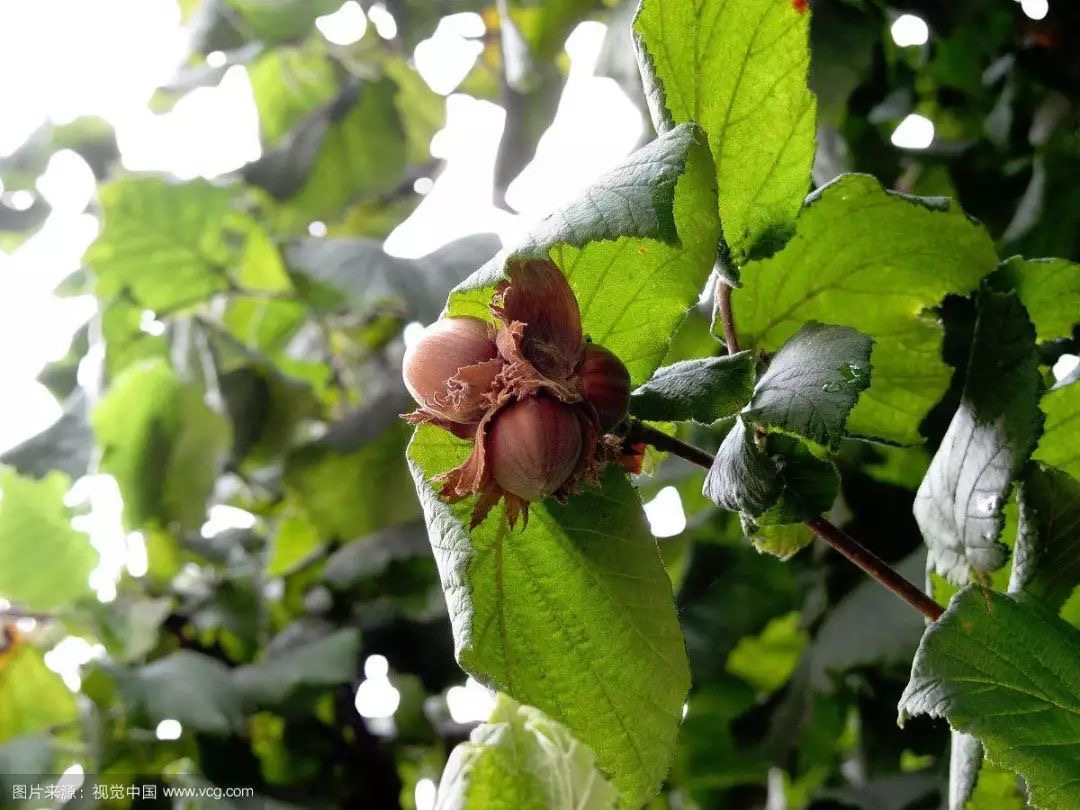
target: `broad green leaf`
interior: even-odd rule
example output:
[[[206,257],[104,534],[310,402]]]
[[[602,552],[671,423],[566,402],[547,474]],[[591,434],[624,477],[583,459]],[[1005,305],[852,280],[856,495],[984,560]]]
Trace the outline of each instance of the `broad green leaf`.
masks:
[[[810,186],[810,171],[814,156],[815,100],[807,85],[809,61],[807,6],[785,0],[643,0],[634,23],[643,80],[656,129],[662,132],[674,123],[694,121],[705,130],[715,162],[724,237],[738,266],[758,249],[769,251],[788,237]]]
[[[179,721],[183,727],[198,731],[224,735],[239,729],[242,722],[241,696],[230,670],[218,660],[189,650],[180,650],[136,670],[120,673],[120,688],[130,701],[140,708],[152,723],[173,719]]]
[[[937,306],[947,293],[967,294],[997,262],[993,243],[981,227],[967,218],[957,205],[944,200],[913,198],[886,191],[873,177],[847,174],[819,190],[808,201],[791,242],[772,258],[748,264],[743,271],[743,286],[733,293],[733,310],[742,345],[774,352],[808,320],[854,327],[875,341],[872,357],[873,381],[848,418],[848,433],[903,443],[920,443],[919,423],[946,390],[952,372],[940,357],[943,329],[926,310]]]
[[[0,597],[20,603],[33,610],[48,610],[67,607],[90,593],[88,577],[99,561],[87,535],[72,528],[68,511],[63,502],[70,480],[62,473],[54,472],[39,480],[22,477],[9,468],[0,467]]]
[[[1018,488],[1020,518],[1009,590],[1013,592],[1023,591],[1041,600],[1053,612],[1059,612],[1080,581],[1080,482],[1068,474],[1042,464],[1028,464]]]
[[[323,576],[328,585],[337,590],[346,590],[365,579],[376,577],[381,574],[395,561],[418,557],[427,557],[430,551],[426,527],[422,521],[413,521],[386,529],[344,545],[327,558]]]
[[[711,160],[700,131],[691,125],[678,127],[630,155],[623,165],[598,180],[577,200],[542,221],[521,249],[501,253],[457,287],[449,299],[449,314],[491,318],[487,308],[495,285],[504,277],[505,262],[514,257],[550,257],[564,272],[579,302],[584,331],[593,341],[613,351],[628,367],[633,385],[643,384],[661,363],[673,333],[699,295],[715,261],[719,227],[715,209],[715,184]]]
[[[481,681],[545,712],[596,752],[598,764],[623,794],[627,806],[639,806],[656,792],[669,768],[689,682],[686,654],[672,599],[671,586],[645,522],[637,495],[622,472],[609,467],[601,491],[590,488],[561,504],[551,500],[531,505],[527,527],[508,530],[503,507],[497,507],[475,531],[467,531],[472,503],[446,504],[429,482],[432,476],[462,461],[469,444],[433,427],[420,427],[409,449],[410,464],[424,511],[451,618],[458,662]]]
[[[999,293],[984,285],[977,296],[978,316],[961,401],[915,498],[914,513],[930,553],[930,563],[938,573],[960,584],[973,572],[990,573],[1004,565],[1008,549],[999,540],[1004,523],[1003,510],[1015,480],[1034,448],[1042,426],[1042,417],[1037,404],[1041,386],[1034,330],[1020,301],[1014,293]]]
[[[232,189],[200,180],[178,183],[155,177],[141,177],[113,181],[98,190],[105,227],[86,255],[86,262],[94,272],[97,296],[106,300],[126,289],[146,308],[161,311],[184,305],[192,305],[227,286],[224,271],[235,255],[227,240],[224,225],[233,197]]]
[[[451,753],[438,788],[437,810],[551,810],[555,808],[574,808],[578,810],[615,810],[619,793],[597,769],[596,756],[590,748],[577,740],[567,728],[533,707],[523,705],[501,693],[488,721],[474,728],[467,742],[460,743]]]
[[[0,648],[0,742],[5,742],[15,737],[46,731],[54,727],[74,722],[78,716],[75,697],[58,675],[46,667],[42,654],[36,648],[17,640],[12,644],[9,636],[7,648]]]
[[[28,777],[44,775],[53,771],[56,754],[50,737],[45,734],[28,735],[17,737],[8,742],[0,744],[0,795],[13,796],[17,785],[25,785]]]
[[[337,93],[338,81],[332,64],[319,43],[309,41],[300,46],[270,49],[253,62],[247,69],[258,114],[261,138],[264,144],[274,144],[294,126],[322,105],[330,101]]]
[[[109,603],[91,603],[87,610],[88,617],[97,635],[112,660],[122,663],[128,663],[142,659],[158,645],[161,626],[174,607],[173,600],[165,597],[150,599],[126,595]]]
[[[315,18],[335,11],[341,4],[336,0],[224,0],[227,4],[241,14],[252,32],[260,39],[271,41],[300,40],[312,30]]]
[[[704,483],[703,493],[720,507],[741,513],[761,525],[797,523],[828,510],[835,499],[838,489],[838,477],[832,464],[814,455],[804,443],[794,437],[771,434],[759,437],[740,417],[724,439]]]
[[[1013,285],[1035,326],[1038,340],[1045,341],[1071,336],[1073,329],[1080,321],[1080,264],[1061,259],[1039,259],[1027,260],[1014,256],[1003,264],[1002,272]]]
[[[746,515],[741,515],[740,520],[742,532],[759,552],[767,553],[781,560],[787,560],[814,541],[815,535],[808,527],[800,523],[763,524]]]
[[[108,393],[93,412],[92,421],[98,442],[102,449],[101,470],[117,479],[123,497],[127,523],[133,527],[156,525],[166,527],[175,522],[183,529],[196,528],[203,522],[206,504],[231,442],[230,426],[227,420],[206,405],[199,389],[182,381],[165,360],[155,359],[128,368],[113,384]]]
[[[1075,478],[1080,479],[1080,429],[1080,378],[1064,380],[1044,395],[1040,404],[1046,418],[1042,437],[1033,457],[1066,472]]]
[[[630,413],[640,419],[656,421],[694,421],[704,424],[711,424],[721,418],[734,415],[748,402],[753,392],[754,374],[754,358],[750,352],[742,352],[736,355],[684,361],[660,368],[647,382],[630,394]]]
[[[301,687],[326,687],[349,683],[356,677],[360,653],[360,634],[356,628],[344,628],[322,638],[271,653],[266,659],[235,670],[238,687],[246,699],[258,704],[278,704]]]
[[[280,212],[279,226],[299,231],[312,220],[333,221],[340,219],[350,204],[392,190],[402,179],[406,158],[406,138],[396,105],[397,87],[388,77],[348,87],[330,104],[322,108],[292,130],[279,147],[245,169],[250,180],[266,188],[285,205]]]
[[[1080,805],[1080,782],[1075,765],[1080,759],[1080,633],[1025,595],[1009,596],[969,585],[954,597],[944,615],[927,629],[913,663],[911,679],[899,703],[900,719],[922,714],[947,718],[953,729],[979,738],[991,762],[1019,772],[1028,783],[1030,803],[1040,810],[1071,810]]]
[[[318,443],[300,449],[288,459],[285,472],[285,488],[305,511],[308,518],[326,539],[351,540],[418,516],[418,508],[410,486],[409,472],[403,458],[409,430],[405,422],[396,422],[388,429],[354,451],[343,451]]]
[[[299,300],[287,300],[294,290],[281,254],[271,235],[255,223],[250,223],[247,229],[243,249],[232,278],[244,291],[252,291],[251,295],[234,295],[230,297],[222,319],[224,327],[242,343],[258,351],[271,354],[283,349],[304,320],[308,312]]]
[[[794,671],[809,641],[809,635],[801,625],[801,613],[792,612],[771,620],[759,635],[743,637],[727,657],[726,667],[728,672],[741,678],[754,687],[759,694],[770,694],[786,683]]]
[[[53,471],[59,471],[75,479],[85,474],[89,467],[94,443],[88,420],[88,398],[79,388],[64,402],[64,410],[59,419],[43,431],[0,454],[0,465],[8,465],[23,475],[34,477],[44,476]]]
[[[323,538],[315,526],[303,515],[292,515],[281,521],[272,539],[264,573],[268,577],[286,576],[314,553],[323,547]]]
[[[870,384],[870,357],[872,341],[854,329],[811,322],[807,324],[781,347],[756,385],[752,399],[741,416],[744,420],[786,433],[793,433],[834,451],[844,436],[847,417],[861,394]]]
[[[808,653],[810,681],[816,691],[832,693],[842,675],[852,670],[871,666],[908,665],[924,628],[924,620],[917,612],[910,610],[896,610],[896,596],[868,577],[831,608],[817,631]],[[900,574],[912,581],[919,581],[925,571],[926,552],[920,548],[893,566]]]
[[[402,59],[387,61],[384,68],[386,75],[393,79],[399,89],[394,99],[407,139],[407,159],[410,164],[423,164],[431,159],[430,144],[434,135],[446,125],[446,103],[444,97],[434,92],[416,69]]]

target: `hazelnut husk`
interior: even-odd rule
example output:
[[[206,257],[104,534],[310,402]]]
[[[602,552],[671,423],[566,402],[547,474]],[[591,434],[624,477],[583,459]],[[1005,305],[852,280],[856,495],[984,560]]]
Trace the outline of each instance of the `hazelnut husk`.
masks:
[[[436,477],[442,485],[440,493],[452,502],[476,495],[471,524],[476,527],[500,500],[505,500],[507,520],[512,527],[519,517],[527,521],[529,504],[552,496],[561,500],[587,483],[595,483],[606,464],[616,462],[631,470],[640,467],[640,454],[623,452],[623,437],[609,433],[626,415],[630,382],[626,368],[611,351],[586,342],[576,299],[561,270],[547,259],[510,261],[507,281],[500,283],[490,305],[494,326],[474,318],[448,318],[431,327],[406,357],[405,380],[420,408],[404,417],[415,424],[430,423],[473,441],[472,451],[461,465]]]

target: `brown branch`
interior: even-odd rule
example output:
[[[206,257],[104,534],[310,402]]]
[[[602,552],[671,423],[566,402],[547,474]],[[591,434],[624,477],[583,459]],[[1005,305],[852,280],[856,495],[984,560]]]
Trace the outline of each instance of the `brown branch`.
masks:
[[[805,521],[806,526],[835,550],[932,621],[938,619],[944,611],[940,606],[883,560],[859,542],[823,517],[816,517]],[[711,469],[714,459],[709,453],[639,422],[633,422],[627,437],[629,441],[643,441],[659,449],[679,456],[706,469]]]

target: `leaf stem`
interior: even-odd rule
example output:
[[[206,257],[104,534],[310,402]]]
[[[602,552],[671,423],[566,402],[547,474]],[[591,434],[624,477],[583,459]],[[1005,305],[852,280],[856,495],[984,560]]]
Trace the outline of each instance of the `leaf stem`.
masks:
[[[932,621],[937,620],[943,613],[942,607],[861,543],[823,517],[818,516],[805,521],[806,526],[836,551]],[[632,441],[643,441],[659,449],[679,456],[706,469],[710,469],[714,459],[708,452],[661,432],[643,423],[635,421],[631,423],[628,439]]]
[[[732,287],[717,276],[715,296],[718,314],[723,328],[724,339],[728,354],[737,354],[740,350],[731,305]]]

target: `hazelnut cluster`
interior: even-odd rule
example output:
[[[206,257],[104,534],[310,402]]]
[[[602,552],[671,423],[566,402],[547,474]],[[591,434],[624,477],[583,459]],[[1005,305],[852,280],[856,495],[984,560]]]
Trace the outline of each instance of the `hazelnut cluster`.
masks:
[[[622,439],[610,433],[626,416],[630,389],[629,371],[613,353],[584,339],[577,302],[562,272],[548,260],[535,259],[512,262],[489,307],[496,324],[466,316],[448,317],[433,323],[406,353],[403,366],[404,383],[420,407],[404,417],[414,424],[430,423],[474,442],[471,454],[461,465],[439,476],[442,495],[453,502],[479,493],[472,517],[472,526],[479,524],[500,499],[505,499],[509,525],[527,516],[528,504],[552,496],[562,499],[586,482],[593,482],[608,463],[616,461],[633,470],[641,457],[622,453]]]

